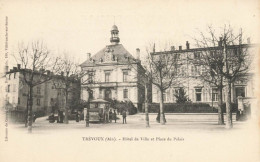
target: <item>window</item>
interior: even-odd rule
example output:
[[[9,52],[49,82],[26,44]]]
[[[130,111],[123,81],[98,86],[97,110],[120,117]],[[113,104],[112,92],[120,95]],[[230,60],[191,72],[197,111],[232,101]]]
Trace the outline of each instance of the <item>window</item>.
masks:
[[[210,55],[211,57],[215,57],[216,55],[216,51],[210,51]]]
[[[239,96],[243,97],[247,96],[245,94],[245,87],[235,87],[236,97],[240,97]]]
[[[40,99],[37,99],[37,105],[40,106]]]
[[[175,59],[180,59],[180,54],[178,53],[175,54]]]
[[[163,102],[166,102],[166,93],[163,93]]]
[[[39,87],[37,87],[37,94],[40,94],[41,92],[41,88]]]
[[[212,88],[212,101],[218,101],[218,89],[216,88]]]
[[[206,68],[203,66],[201,66],[201,73],[205,75],[206,73]]]
[[[88,76],[88,83],[93,83],[94,73],[92,72],[90,72]]]
[[[109,82],[110,78],[110,72],[105,72],[105,82]]]
[[[191,74],[193,77],[194,73],[194,66],[191,66]]]
[[[201,69],[200,65],[195,65],[195,75],[200,75],[201,73]]]
[[[195,91],[196,101],[201,101],[201,99],[202,89],[200,88],[196,88]]]
[[[60,96],[61,95],[61,91],[62,90],[58,89],[58,94],[56,95]]]
[[[20,97],[18,97],[18,104],[20,104]]]
[[[179,96],[180,92],[180,88],[175,88],[174,91],[174,95],[175,95]]]
[[[102,98],[102,89],[99,89],[99,98]]]
[[[128,73],[129,72],[125,71],[123,73],[123,82],[129,81],[128,80]]]
[[[181,76],[186,76],[186,71],[185,67],[181,67]]]
[[[201,57],[201,53],[199,52],[194,52],[194,59],[200,59]]]
[[[169,102],[170,100],[170,90],[167,90],[166,93],[166,102]]]
[[[16,73],[14,73],[14,80],[16,77]]]
[[[124,98],[128,98],[128,89],[124,89],[123,92],[123,96]]]
[[[11,80],[11,74],[9,74],[9,80]]]

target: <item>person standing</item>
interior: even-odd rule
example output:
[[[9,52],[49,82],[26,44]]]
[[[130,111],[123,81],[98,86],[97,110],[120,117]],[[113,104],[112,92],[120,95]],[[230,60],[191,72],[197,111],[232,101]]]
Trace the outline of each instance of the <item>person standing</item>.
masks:
[[[123,124],[127,124],[126,121],[126,111],[124,109],[122,113],[123,120]]]
[[[109,121],[111,124],[112,120],[112,113],[113,115],[111,108],[109,111]]]
[[[116,111],[114,109],[113,117],[115,121],[116,124],[117,116]]]

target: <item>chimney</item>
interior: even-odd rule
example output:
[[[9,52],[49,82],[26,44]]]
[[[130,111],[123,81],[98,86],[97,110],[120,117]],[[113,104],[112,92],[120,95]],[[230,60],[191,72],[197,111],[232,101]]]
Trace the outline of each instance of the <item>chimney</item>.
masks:
[[[249,36],[247,39],[247,44],[251,44],[251,41]]]
[[[136,50],[136,59],[140,60],[140,49],[138,47]]]
[[[175,46],[171,46],[171,51],[175,51]]]
[[[47,70],[47,75],[50,75],[50,70]]]
[[[182,46],[179,46],[179,50],[181,51],[182,50]]]
[[[18,70],[22,69],[21,68],[21,64],[17,64]]]
[[[61,75],[62,76],[64,76],[64,72],[62,70]]]
[[[190,45],[188,41],[186,41],[186,49],[190,49]]]
[[[221,47],[222,45],[222,41],[223,43],[222,37],[219,37],[218,46]]]
[[[90,60],[91,56],[91,53],[87,53],[87,60]]]
[[[17,67],[13,67],[13,71],[17,71]]]

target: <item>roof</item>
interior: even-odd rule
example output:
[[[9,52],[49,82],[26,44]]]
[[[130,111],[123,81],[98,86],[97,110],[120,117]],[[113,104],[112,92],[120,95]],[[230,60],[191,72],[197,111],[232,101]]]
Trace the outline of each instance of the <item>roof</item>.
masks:
[[[164,54],[181,53],[190,52],[201,51],[212,50],[216,50],[221,49],[224,47],[222,46],[217,46],[213,47],[203,47],[190,49],[174,50],[168,51],[158,52],[154,52],[152,53],[153,55]],[[230,45],[226,47],[229,49],[241,47],[243,48],[258,47],[258,44],[242,44],[240,45]]]
[[[113,25],[111,30],[118,30],[118,27],[115,25]]]
[[[108,45],[94,55],[89,59],[84,62],[79,66],[84,67],[86,67],[98,65],[103,64],[123,64],[136,63],[137,61],[124,47],[122,44],[116,44],[114,45]],[[111,56],[115,57],[115,59],[114,61],[110,61],[106,62],[105,59],[105,55],[107,54],[111,54]],[[103,62],[100,61],[102,58]],[[108,51],[110,52],[107,52]]]
[[[90,103],[109,103],[109,102],[103,99],[97,99],[90,101]]]

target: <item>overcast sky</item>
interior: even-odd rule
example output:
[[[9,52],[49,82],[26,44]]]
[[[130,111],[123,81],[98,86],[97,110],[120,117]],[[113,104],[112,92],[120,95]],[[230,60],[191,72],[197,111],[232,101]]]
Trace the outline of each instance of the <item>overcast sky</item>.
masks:
[[[75,1],[68,0],[62,1],[36,1],[32,2],[23,0],[18,1],[1,1],[1,37],[4,33],[4,26],[5,16],[8,16],[8,35],[9,53],[15,52],[19,42],[30,42],[34,40],[43,40],[54,55],[60,54],[64,51],[82,62],[86,59],[86,52],[94,54],[106,45],[110,44],[109,40],[110,36],[110,31],[115,19],[115,23],[119,29],[120,43],[124,45],[127,50],[135,56],[135,49],[140,47],[141,53],[145,53],[145,47],[150,41],[165,42],[171,42],[171,44],[177,46],[181,45],[185,46],[187,40],[192,42],[191,38],[195,35],[197,29],[202,30],[209,24],[218,27],[223,26],[224,22],[238,28],[242,27],[251,38],[252,42],[256,43],[259,42],[256,36],[260,34],[255,31],[259,28],[259,4],[254,0],[241,1],[239,0],[218,1],[204,0],[191,1],[187,0],[182,2],[166,0],[154,1],[143,0],[143,1],[132,0],[126,1],[115,1],[111,0],[107,1]],[[4,43],[1,43],[1,54],[3,54]],[[13,61],[9,61],[10,67]],[[193,43],[190,48],[194,48]],[[0,41],[3,42],[3,36]]]

